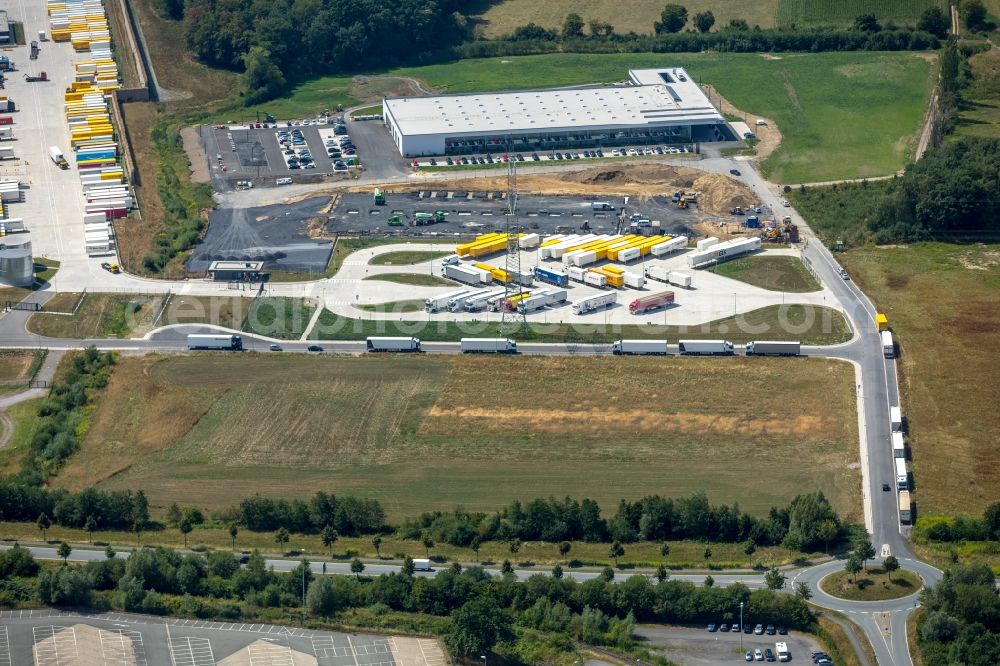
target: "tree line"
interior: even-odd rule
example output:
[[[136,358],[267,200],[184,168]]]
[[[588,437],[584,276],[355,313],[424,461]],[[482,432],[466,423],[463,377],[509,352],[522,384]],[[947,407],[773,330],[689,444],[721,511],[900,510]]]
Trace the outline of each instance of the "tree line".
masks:
[[[455,654],[479,656],[499,643],[515,640],[515,630],[543,631],[592,643],[628,647],[632,641],[631,632],[636,622],[683,623],[734,621],[743,603],[745,622],[783,624],[793,628],[809,629],[813,618],[802,597],[765,590],[751,590],[739,583],[722,588],[670,580],[663,571],[653,580],[636,574],[615,585],[613,569],[583,583],[563,577],[559,568],[518,583],[510,569],[496,577],[478,567],[462,568],[456,564],[432,577],[414,577],[411,560],[397,573],[363,578],[363,565],[354,568],[357,576],[314,576],[304,559],[290,574],[275,573],[255,551],[242,568],[232,552],[211,552],[204,556],[148,547],[135,550],[126,558],[114,557],[77,566],[39,568],[26,549],[18,546],[0,555],[0,603],[34,601],[57,606],[75,606],[206,618],[213,617],[233,620],[256,613],[260,609],[297,609],[305,585],[307,610],[316,618],[329,618],[344,610],[366,608],[381,616],[391,610],[451,618],[443,627],[447,644]]]
[[[946,542],[973,541],[1000,541],[1000,502],[995,502],[986,507],[981,517],[971,516],[930,516],[919,518],[915,530],[915,535],[919,538],[931,541]]]
[[[994,666],[1000,662],[1000,599],[996,592],[996,579],[988,564],[980,563],[966,566],[957,566],[945,572],[943,579],[937,585],[922,591],[921,602],[925,610],[918,622],[918,637],[924,664],[928,666]]]

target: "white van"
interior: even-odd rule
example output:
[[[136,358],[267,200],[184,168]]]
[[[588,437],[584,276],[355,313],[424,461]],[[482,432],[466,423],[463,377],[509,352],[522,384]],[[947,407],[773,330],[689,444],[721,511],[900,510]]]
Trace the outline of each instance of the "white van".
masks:
[[[442,266],[457,265],[460,261],[459,255],[453,254],[445,257],[441,260]]]
[[[288,177],[284,177],[276,180],[276,185],[280,186],[285,185],[289,185],[293,182],[292,178]]]

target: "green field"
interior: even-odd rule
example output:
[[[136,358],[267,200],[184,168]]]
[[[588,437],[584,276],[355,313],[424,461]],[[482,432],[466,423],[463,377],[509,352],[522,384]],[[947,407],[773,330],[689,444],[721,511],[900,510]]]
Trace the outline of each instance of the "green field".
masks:
[[[370,260],[368,264],[377,265],[409,265],[431,261],[446,256],[451,253],[442,251],[396,251],[377,255]]]
[[[653,323],[646,325],[548,323],[548,313],[531,315],[528,331],[514,335],[519,340],[561,343],[608,343],[623,338],[647,339],[718,338],[722,336],[736,344],[756,339],[799,340],[804,344],[826,345],[844,342],[851,338],[851,332],[841,314],[833,309],[796,305],[774,305],[734,317],[725,318],[702,326],[664,326]],[[412,321],[357,319],[342,317],[324,309],[310,335],[311,340],[357,340],[372,336],[416,336],[425,341],[455,341],[462,337],[499,336],[498,319],[465,322],[445,321]],[[600,321],[600,314],[595,314],[595,322]],[[649,314],[654,320],[657,314]]]
[[[261,297],[255,299],[241,330],[279,339],[298,339],[305,332],[316,306],[307,304],[303,299],[280,297]]]
[[[971,85],[961,92],[964,104],[960,109],[955,134],[961,136],[985,137],[990,138],[1000,136],[1000,50],[994,49],[976,55],[969,59],[969,64],[974,76]]]
[[[857,519],[860,507],[853,369],[848,364],[812,359],[503,358],[412,356],[361,358],[287,354],[237,357],[221,355],[123,359],[94,411],[84,443],[55,482],[63,487],[143,488],[158,507],[173,501],[218,509],[254,493],[284,497],[306,497],[319,489],[378,498],[392,519],[459,505],[471,510],[498,508],[514,498],[555,495],[591,496],[610,509],[621,497],[637,498],[653,492],[675,496],[707,488],[713,501],[737,502],[745,509],[759,514],[807,489],[823,489],[842,515]],[[757,471],[782,465],[783,482],[762,484]],[[504,409],[496,409],[497,395],[506,395]]]
[[[733,260],[718,265],[711,270],[717,274],[745,282],[752,285],[771,290],[798,293],[817,291],[821,289],[821,285],[798,257],[788,256],[759,256]]]
[[[932,81],[930,64],[919,54],[905,53],[837,52],[812,54],[784,54],[768,60],[756,54],[559,54],[467,60],[396,71],[422,80],[432,87],[453,93],[622,81],[630,68],[661,67],[667,64],[683,66],[700,82],[711,84],[733,104],[751,114],[764,116],[774,120],[783,135],[781,146],[763,163],[765,174],[775,183],[797,183],[890,174],[903,167],[913,147]]]
[[[932,5],[945,6],[941,0],[713,0],[686,0],[680,4],[687,8],[690,17],[702,11],[712,11],[716,19],[715,30],[735,19],[743,19],[751,26],[758,25],[763,28],[794,24],[800,26],[827,25],[841,26],[851,24],[859,14],[873,13],[882,21],[892,20],[898,24],[914,24],[922,11]],[[620,35],[633,31],[640,34],[652,32],[654,23],[659,19],[665,3],[660,0],[630,0],[625,12],[621,3],[614,0],[556,0],[540,4],[531,0],[504,0],[486,4],[484,11],[473,16],[484,23],[483,31],[486,36],[495,37],[509,34],[516,28],[532,22],[547,28],[560,28],[567,13],[576,12],[586,21],[594,20],[611,23]]]

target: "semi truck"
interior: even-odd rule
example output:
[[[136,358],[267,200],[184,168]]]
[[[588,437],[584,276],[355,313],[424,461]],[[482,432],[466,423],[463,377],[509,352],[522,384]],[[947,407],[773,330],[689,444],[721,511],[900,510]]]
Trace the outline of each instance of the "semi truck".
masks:
[[[894,358],[894,343],[891,331],[883,331],[880,333],[883,352],[884,357],[888,359]]]
[[[585,314],[589,312],[614,305],[617,301],[617,292],[610,292],[608,293],[600,294],[593,296],[587,297],[573,303],[572,308],[575,314]]]
[[[671,272],[664,268],[656,266],[646,266],[644,272],[646,278],[666,283],[669,279],[669,273]]]
[[[491,283],[493,280],[493,275],[488,271],[471,266],[465,265],[453,265],[444,266],[443,273],[445,277],[470,285],[482,285]]]
[[[901,411],[899,406],[892,406],[890,409],[890,424],[892,432],[901,431],[903,430]]]
[[[912,511],[910,493],[906,489],[898,493],[899,516],[901,524],[910,524],[912,517]]]
[[[875,318],[877,330],[880,332],[889,330],[889,324],[888,319],[886,315],[882,313],[877,313]]]
[[[799,341],[753,341],[747,343],[745,349],[746,356],[760,355],[783,356],[798,356],[801,351],[801,346]]]
[[[892,449],[894,458],[901,458],[905,459],[905,444],[903,434],[899,432],[891,432]]]
[[[517,346],[516,342],[510,339],[502,338],[462,338],[460,341],[460,346],[462,353],[510,353],[512,354],[517,352]]]
[[[379,188],[375,188],[373,195],[373,200],[375,205],[384,205],[386,202],[385,196]]]
[[[901,491],[908,490],[908,471],[907,473],[905,458],[894,458],[894,462],[897,488]]]
[[[569,276],[565,271],[539,267],[535,267],[533,271],[535,279],[544,282],[558,286],[564,287],[568,285],[569,281]]]
[[[449,300],[447,308],[450,312],[457,312],[464,309],[465,304],[467,300],[483,296],[483,295],[492,294],[494,290],[486,289],[476,290],[459,295]]]
[[[568,293],[566,289],[556,289],[554,290],[545,290],[533,293],[530,297],[523,300],[518,303],[517,308],[519,312],[526,313],[559,303],[566,302]]]
[[[417,352],[421,351],[420,340],[414,337],[368,337],[366,341],[366,347],[369,352]]]
[[[665,291],[638,298],[629,303],[628,309],[631,314],[642,314],[649,311],[670,305],[674,303],[674,291]]]
[[[425,310],[428,312],[436,312],[446,309],[451,299],[467,294],[471,290],[463,289],[450,292],[437,296],[428,297],[425,301]]]
[[[465,311],[470,312],[477,312],[486,309],[491,298],[497,297],[501,298],[506,294],[504,289],[488,291],[476,296],[465,297],[462,306]]]
[[[680,340],[678,344],[679,353],[683,355],[732,355],[734,351],[733,343],[725,340]]]
[[[243,351],[242,338],[240,335],[224,334],[192,334],[187,336],[187,345],[190,350],[214,350]]]
[[[62,169],[68,169],[69,166],[61,150],[55,146],[51,146],[49,150],[50,157],[57,166]]]
[[[666,355],[669,353],[667,340],[627,340],[621,339],[613,343],[612,348],[613,355]]]

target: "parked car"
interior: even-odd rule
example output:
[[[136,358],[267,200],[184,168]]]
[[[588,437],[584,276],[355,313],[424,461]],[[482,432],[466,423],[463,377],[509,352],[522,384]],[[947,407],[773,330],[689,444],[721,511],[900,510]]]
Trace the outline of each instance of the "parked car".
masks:
[[[709,632],[716,632],[717,630],[717,625],[713,623],[709,624],[708,623],[707,630]]]
[[[322,352],[323,350],[322,346],[316,345],[310,345],[307,347],[307,351],[312,352]]]
[[[765,633],[768,635],[775,635],[776,631],[774,625],[773,625],[768,624],[766,628]]]
[[[740,631],[740,625],[736,623],[733,623],[730,630],[731,632],[735,633]]]
[[[754,629],[754,634],[757,635],[762,635],[764,632],[764,628],[762,624],[757,624]]]
[[[747,634],[751,634],[753,630],[752,625],[748,624],[744,624],[743,627],[743,632]]]
[[[749,662],[753,662],[754,660],[753,652],[749,650],[748,649],[745,653],[745,661]]]
[[[720,632],[728,632],[729,630],[729,624],[727,623],[722,623],[719,628]]]
[[[777,633],[780,635],[787,635],[787,628],[783,625],[779,625],[777,628]]]
[[[730,169],[729,173],[732,175],[736,176],[740,176],[741,172],[737,169]]]
[[[274,352],[278,352],[283,351],[282,347],[278,344],[271,344],[269,347],[270,351]]]
[[[764,651],[765,660],[769,662],[775,662],[775,657],[774,653],[770,648],[766,648]]]
[[[840,269],[839,273],[843,280],[848,280],[851,278],[846,270],[847,269]]]
[[[764,659],[763,652],[759,649],[755,649],[754,652],[754,656],[756,661],[763,661]]]

